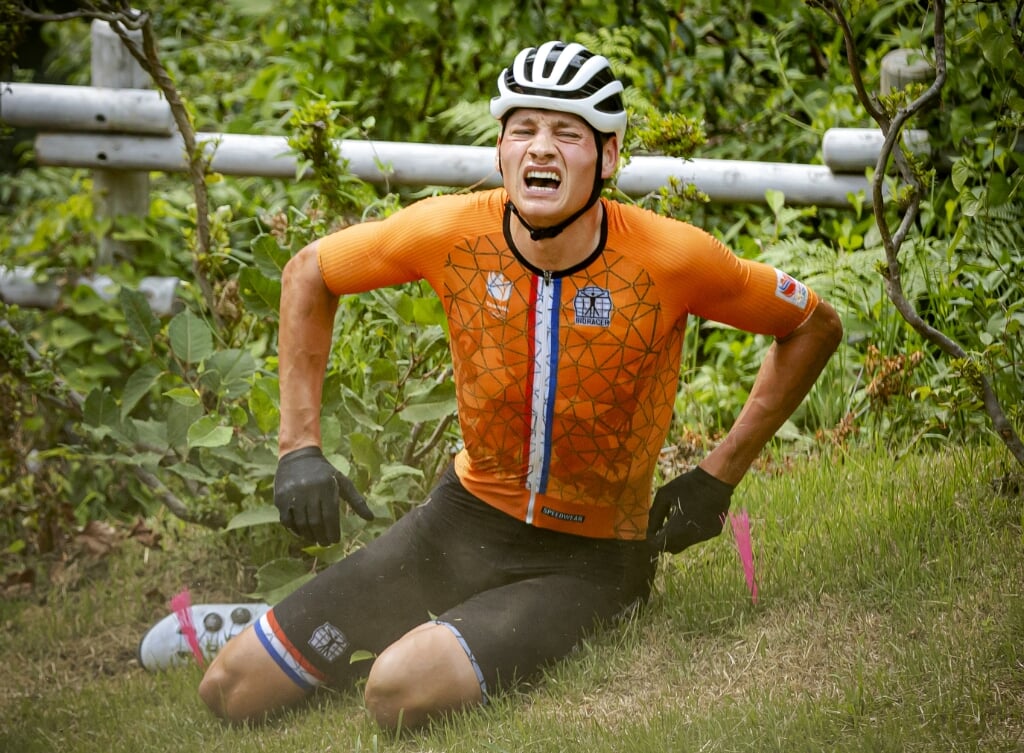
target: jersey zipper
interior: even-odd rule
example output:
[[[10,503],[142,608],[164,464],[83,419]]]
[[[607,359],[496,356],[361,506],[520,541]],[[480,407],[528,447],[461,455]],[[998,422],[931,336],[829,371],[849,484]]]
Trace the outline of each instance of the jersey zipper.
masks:
[[[559,357],[559,313],[561,290],[560,280],[555,280],[551,272],[545,270],[537,279],[530,331],[532,371],[528,381],[531,398],[529,435],[526,439],[527,487],[530,491],[526,514],[526,523],[532,524],[535,516],[537,495],[546,493],[550,459],[550,446]]]

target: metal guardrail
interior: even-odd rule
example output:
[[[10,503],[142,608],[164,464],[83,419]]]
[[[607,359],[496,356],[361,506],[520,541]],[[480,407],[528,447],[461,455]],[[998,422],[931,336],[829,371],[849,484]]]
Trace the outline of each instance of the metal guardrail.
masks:
[[[37,282],[31,269],[25,268],[10,268],[0,265],[0,299],[8,304],[36,308],[54,308],[62,297],[64,287],[55,281]],[[153,312],[159,316],[173,314],[176,309],[175,304],[179,280],[173,277],[145,277],[140,280],[137,290],[145,295]],[[92,290],[102,299],[111,300],[115,297],[117,285],[112,278],[104,275],[94,275],[76,279],[75,284],[84,285]]]
[[[175,133],[168,106],[156,91],[68,86],[0,83],[0,120],[16,126],[46,129],[35,138],[36,160],[44,165],[127,171],[181,172],[188,168],[181,137]],[[675,177],[704,191],[714,203],[764,203],[767,190],[781,191],[791,204],[849,207],[849,195],[868,189],[864,173],[873,145],[881,146],[881,137],[872,140],[869,129],[862,129],[851,139],[832,139],[829,151],[845,168],[840,172],[825,165],[710,159],[680,159],[656,156],[635,155],[618,175],[618,188],[629,196],[641,196],[657,190]],[[339,140],[339,150],[353,175],[375,184],[423,186],[491,187],[501,183],[494,169],[494,148],[381,141]],[[204,145],[212,171],[227,175],[295,179],[298,164],[284,137],[238,134],[199,133],[196,138]]]
[[[34,145],[38,164],[93,169],[98,214],[143,214],[148,206],[148,176],[151,171],[184,172],[188,162],[169,107],[160,92],[146,88],[148,77],[131,57],[107,23],[92,22],[92,87],[0,82],[0,123],[39,130]],[[850,207],[850,197],[863,192],[870,203],[866,169],[875,165],[884,139],[877,129],[832,129],[824,134],[822,146],[823,165],[708,159],[683,159],[641,155],[633,156],[617,177],[617,187],[629,196],[643,196],[668,185],[673,178],[694,185],[718,203],[765,203],[767,191],[782,191],[788,204]],[[494,168],[494,148],[376,141],[339,140],[339,153],[352,174],[374,184],[418,186],[489,187],[501,184]],[[237,134],[199,133],[198,138],[209,159],[211,171],[227,175],[295,179],[299,166],[284,137]],[[31,270],[0,268],[0,298],[8,302],[43,307],[55,306],[62,292],[54,283],[36,284]],[[928,67],[917,57],[890,53],[882,63],[888,86],[901,86],[929,75]],[[156,312],[171,313],[177,281],[172,278],[150,278],[141,285]],[[927,132],[906,133],[904,143],[916,150],[928,149]],[[81,279],[101,296],[108,296],[112,283],[107,277]],[[102,238],[97,259],[110,258],[118,242],[112,238]]]

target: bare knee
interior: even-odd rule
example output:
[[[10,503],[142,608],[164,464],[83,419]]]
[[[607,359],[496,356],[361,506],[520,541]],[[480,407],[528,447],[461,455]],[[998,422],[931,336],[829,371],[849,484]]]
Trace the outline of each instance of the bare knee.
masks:
[[[198,688],[199,696],[215,715],[230,722],[239,722],[262,719],[270,712],[293,704],[305,697],[306,692],[293,683],[276,664],[263,648],[251,628],[226,643],[208,668]]]
[[[215,715],[222,718],[230,719],[230,711],[229,700],[232,695],[232,687],[237,681],[225,665],[225,662],[215,659],[208,668],[201,681],[198,690],[199,695],[202,700]]]
[[[374,662],[367,680],[364,691],[364,703],[370,714],[382,728],[415,727],[413,717],[419,715],[418,711],[412,707],[406,675],[403,671],[402,663],[395,653],[385,650]]]
[[[412,630],[381,653],[372,666],[364,691],[365,707],[380,726],[393,729],[418,727],[439,716],[478,704],[483,700],[481,688],[471,661],[453,633],[443,625],[428,623]]]

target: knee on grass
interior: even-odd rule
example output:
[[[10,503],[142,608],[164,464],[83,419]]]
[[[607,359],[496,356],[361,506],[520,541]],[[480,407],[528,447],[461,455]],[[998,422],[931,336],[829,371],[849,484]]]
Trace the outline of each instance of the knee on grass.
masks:
[[[206,671],[198,690],[200,697],[216,716],[231,722],[255,721],[265,718],[267,714],[298,703],[306,696],[306,692],[292,681],[260,647],[249,646],[251,633],[244,633],[223,648]]]
[[[232,700],[237,694],[236,688],[239,682],[239,678],[234,678],[222,662],[214,661],[203,676],[198,689],[199,696],[213,714],[223,719],[231,721],[243,721],[241,711]]]
[[[392,729],[418,727],[431,720],[482,703],[483,695],[471,662],[450,631],[442,625],[428,624],[413,630],[379,655],[371,668],[364,692],[365,705],[369,713],[381,727]]]

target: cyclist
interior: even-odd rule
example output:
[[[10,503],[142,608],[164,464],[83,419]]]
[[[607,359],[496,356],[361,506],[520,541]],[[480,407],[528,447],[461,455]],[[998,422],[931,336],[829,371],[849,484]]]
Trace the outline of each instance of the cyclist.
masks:
[[[215,713],[232,720],[251,719],[300,700],[321,683],[344,684],[366,674],[365,707],[383,727],[415,726],[444,713],[478,705],[565,655],[590,631],[634,613],[647,599],[659,551],[675,552],[720,533],[733,489],[767,442],[802,400],[839,342],[842,328],[833,309],[801,282],[770,266],[738,258],[711,235],[689,224],[600,197],[616,168],[627,122],[620,84],[606,59],[577,44],[552,42],[522,50],[500,76],[490,112],[502,123],[495,157],[503,188],[418,201],[380,222],[358,224],[320,239],[299,252],[284,268],[279,341],[281,416],[275,498],[284,526],[323,545],[339,539],[339,496],[364,519],[373,516],[353,484],[323,458],[319,421],[323,383],[339,296],[417,280],[428,280],[447,312],[463,447],[425,501],[366,546],[321,572],[223,647],[201,681],[200,694]],[[729,433],[694,469],[665,484],[652,498],[653,477],[673,413],[685,327],[690,314],[776,338],[759,370],[749,399]],[[350,662],[356,651],[374,654],[373,662]]]

